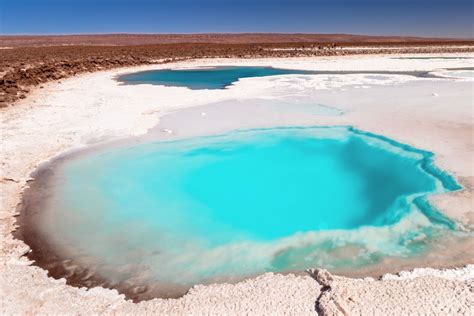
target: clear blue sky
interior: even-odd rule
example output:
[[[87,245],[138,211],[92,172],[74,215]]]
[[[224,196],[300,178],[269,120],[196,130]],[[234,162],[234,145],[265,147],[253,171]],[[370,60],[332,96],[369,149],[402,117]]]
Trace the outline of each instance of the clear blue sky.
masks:
[[[473,37],[473,0],[273,0],[0,0],[0,34],[63,34],[86,33],[182,33],[233,32],[338,33],[384,35],[410,35],[448,37]]]

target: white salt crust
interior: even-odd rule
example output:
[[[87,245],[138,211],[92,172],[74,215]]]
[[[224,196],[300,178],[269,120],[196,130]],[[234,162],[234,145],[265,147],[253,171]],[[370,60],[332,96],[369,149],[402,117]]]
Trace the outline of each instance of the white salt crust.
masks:
[[[385,276],[380,281],[336,277],[321,295],[321,286],[309,276],[280,275],[270,273],[232,285],[222,284],[195,287],[183,298],[170,300],[156,299],[135,304],[126,300],[114,290],[99,288],[87,289],[68,286],[65,281],[49,278],[46,271],[31,264],[23,255],[29,251],[28,247],[10,234],[15,226],[16,206],[33,170],[40,164],[65,151],[103,140],[142,134],[159,123],[160,118],[167,111],[233,99],[260,98],[280,98],[300,92],[305,94],[326,91],[323,99],[332,100],[346,113],[340,116],[314,118],[312,125],[351,125],[436,153],[436,164],[456,176],[466,188],[462,192],[434,197],[433,202],[447,214],[469,229],[474,221],[472,202],[473,169],[473,87],[470,79],[449,79],[450,85],[440,84],[439,79],[418,79],[405,75],[387,76],[377,79],[368,75],[326,75],[305,77],[294,75],[243,79],[225,90],[195,90],[147,85],[121,85],[114,80],[115,76],[127,72],[162,68],[228,65],[256,65],[298,69],[333,70],[437,71],[445,68],[472,67],[472,61],[468,59],[430,60],[394,59],[395,55],[277,59],[208,59],[182,62],[178,64],[144,66],[83,75],[46,85],[12,107],[1,110],[1,201],[0,314],[90,314],[94,313],[135,314],[290,314],[301,315],[319,313],[334,314],[404,314],[409,313],[474,314],[473,282],[474,266],[470,265],[457,269],[439,270],[427,268]],[[377,89],[378,102],[365,98],[350,99],[357,90]],[[396,86],[412,95],[408,103],[400,93],[388,96],[382,86]],[[472,54],[446,54],[442,56],[474,56]],[[327,95],[334,92],[334,100]]]

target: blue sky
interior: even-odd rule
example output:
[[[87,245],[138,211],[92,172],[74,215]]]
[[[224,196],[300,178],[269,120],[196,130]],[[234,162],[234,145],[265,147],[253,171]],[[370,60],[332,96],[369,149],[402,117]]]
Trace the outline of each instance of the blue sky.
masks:
[[[202,33],[233,32],[336,33],[382,35],[408,35],[473,38],[473,0],[288,0],[0,0],[0,34],[63,34],[86,33]]]

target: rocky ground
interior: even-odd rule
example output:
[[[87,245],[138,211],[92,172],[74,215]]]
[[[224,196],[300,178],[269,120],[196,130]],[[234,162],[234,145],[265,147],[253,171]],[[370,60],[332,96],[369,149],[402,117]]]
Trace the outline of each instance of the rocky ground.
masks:
[[[20,99],[24,99],[33,87],[37,86],[41,87],[44,83],[73,76],[77,74],[127,66],[142,65],[156,63],[164,63],[187,59],[219,57],[223,58],[298,57],[367,54],[422,53],[453,52],[474,52],[474,42],[438,43],[417,43],[408,45],[400,43],[380,44],[368,44],[364,42],[354,43],[337,43],[307,42],[285,43],[250,43],[236,44],[214,43],[180,43],[149,45],[108,46],[86,46],[82,45],[70,46],[47,46],[25,47],[17,43],[17,47],[7,47],[10,42],[1,36],[0,41],[0,107],[5,107]]]
[[[324,270],[312,270],[311,274],[321,287],[319,295],[315,303],[315,310],[320,315],[393,315],[416,314],[420,313],[426,315],[471,315],[474,311],[474,295],[473,291],[474,283],[472,277],[472,265],[467,267],[455,270],[446,270],[445,278],[440,276],[441,271],[426,269],[418,269],[405,274],[405,278],[386,274],[382,280],[362,279],[351,279],[334,276]]]

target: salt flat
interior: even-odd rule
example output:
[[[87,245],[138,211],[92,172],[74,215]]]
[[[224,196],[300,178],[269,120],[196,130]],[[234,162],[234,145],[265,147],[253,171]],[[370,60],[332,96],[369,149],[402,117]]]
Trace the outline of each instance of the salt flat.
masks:
[[[464,191],[434,197],[435,204],[470,232],[474,223],[473,197],[474,173],[473,81],[469,78],[449,79],[417,78],[405,75],[369,75],[365,74],[308,76],[292,75],[243,79],[225,90],[194,90],[146,85],[121,85],[114,79],[117,75],[134,71],[173,67],[178,68],[225,65],[252,65],[311,70],[437,71],[441,69],[471,67],[471,59],[397,59],[395,55],[385,56],[300,58],[288,59],[210,59],[189,61],[175,64],[146,66],[87,74],[47,85],[13,107],[2,109],[2,207],[1,214],[2,258],[2,313],[62,313],[66,312],[99,313],[109,312],[126,313],[152,312],[157,313],[220,313],[233,312],[310,314],[315,312],[315,302],[319,301],[320,309],[335,312],[378,312],[401,313],[420,308],[423,313],[444,311],[448,313],[472,313],[473,294],[468,290],[473,281],[473,265],[457,270],[406,273],[396,280],[387,276],[383,281],[359,280],[337,277],[329,284],[335,290],[320,297],[320,285],[309,276],[285,276],[268,274],[233,285],[197,286],[181,299],[148,301],[136,304],[126,301],[116,291],[97,288],[90,290],[74,288],[47,277],[46,271],[34,266],[23,256],[29,248],[10,234],[16,222],[14,216],[23,190],[28,184],[30,174],[40,164],[66,151],[81,148],[97,142],[140,135],[161,123],[159,130],[169,130],[183,136],[199,134],[204,120],[212,120],[215,106],[210,109],[208,104],[231,100],[262,99],[275,100],[303,93],[312,95],[314,100],[342,111],[343,115],[300,115],[291,122],[310,125],[352,125],[435,153],[437,165],[455,176],[464,187]],[[437,267],[462,265],[473,262],[472,237],[461,245],[444,244],[438,251],[452,250],[453,263],[437,262],[435,254],[424,262],[410,263],[406,267]],[[237,121],[230,111],[217,113],[218,120],[225,123],[214,125],[212,132],[234,127],[251,127],[269,122],[256,115],[248,115],[240,111]],[[188,124],[182,124],[162,116],[176,110],[201,106],[198,113],[209,113],[205,117],[189,115],[186,119]],[[403,304],[396,296],[408,293],[415,298],[413,304]],[[287,116],[276,116],[274,123],[289,124]],[[379,293],[392,293],[388,299],[370,303],[374,297],[385,297]],[[474,54],[461,54],[471,58]]]

